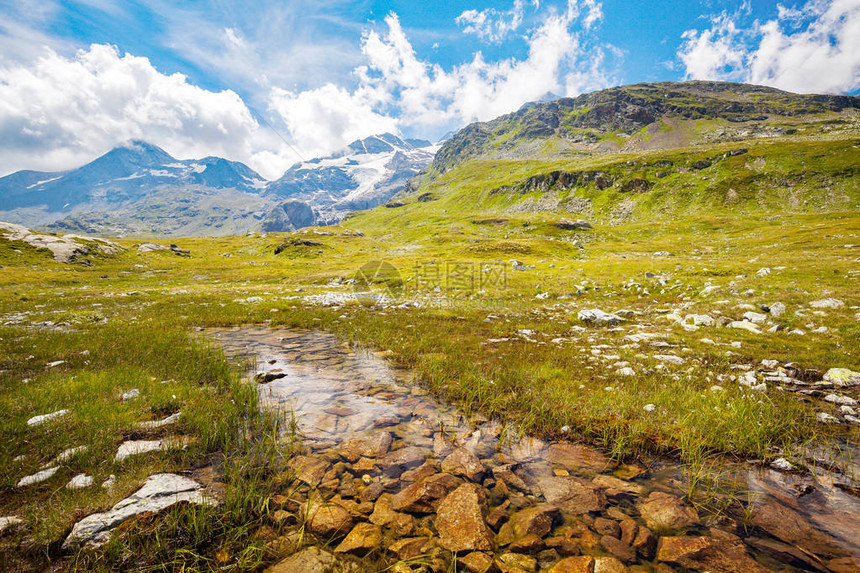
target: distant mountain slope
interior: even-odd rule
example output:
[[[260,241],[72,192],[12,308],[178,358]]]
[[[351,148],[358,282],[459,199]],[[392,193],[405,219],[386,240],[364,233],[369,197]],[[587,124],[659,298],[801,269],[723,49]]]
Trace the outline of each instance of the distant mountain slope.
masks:
[[[62,232],[80,232],[111,236],[173,236],[234,234],[262,228],[268,230],[290,230],[303,226],[336,222],[352,210],[369,208],[386,201],[403,187],[407,179],[417,173],[431,161],[436,148],[426,141],[402,139],[392,134],[382,134],[353,142],[338,154],[298,164],[290,169],[278,181],[269,182],[244,164],[216,157],[179,161],[157,146],[141,141],[132,141],[77,169],[61,172],[20,171],[0,179],[0,220]]]
[[[215,157],[208,157],[198,160],[177,160],[160,148],[142,141],[132,141],[75,170],[53,173],[22,171],[0,179],[0,210],[9,210],[14,208],[44,206],[50,212],[60,212],[71,209],[81,204],[99,201],[109,204],[116,204],[145,195],[153,188],[163,185],[183,185],[198,184],[218,189],[231,188],[241,191],[258,193],[267,182],[257,173],[243,164]]]
[[[625,86],[556,101],[526,105],[516,113],[466,127],[444,143],[430,167],[412,180],[390,205],[398,208],[372,211],[353,220],[384,226],[392,232],[426,226],[443,216],[480,221],[525,218],[584,218],[600,226],[634,222],[652,225],[673,224],[680,220],[746,216],[779,218],[796,214],[860,210],[860,96],[795,95],[770,88],[719,82],[687,82]]]
[[[471,124],[450,138],[438,152],[429,171],[431,177],[444,173],[470,159],[488,157],[516,159],[577,157],[584,154],[673,148],[758,137],[772,137],[791,133],[800,117],[807,126],[816,115],[824,123],[845,110],[857,111],[860,106],[860,96],[800,95],[761,86],[720,82],[681,82],[644,83],[613,88],[555,101],[529,104],[517,111],[488,122]]]
[[[338,222],[347,212],[371,208],[385,202],[404,187],[407,180],[418,173],[431,162],[438,147],[421,140],[405,140],[387,133],[352,142],[343,152],[294,165],[280,178],[267,186],[264,197],[285,202],[271,212],[263,224],[263,230],[290,230],[296,226],[292,221],[292,214],[297,212],[296,202],[303,202],[314,210],[316,223]]]

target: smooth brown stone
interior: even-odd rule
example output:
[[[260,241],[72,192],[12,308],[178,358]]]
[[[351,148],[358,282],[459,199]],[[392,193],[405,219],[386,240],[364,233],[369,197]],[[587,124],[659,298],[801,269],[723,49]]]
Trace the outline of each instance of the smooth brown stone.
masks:
[[[544,539],[544,543],[546,547],[554,549],[562,556],[578,556],[581,552],[579,543],[569,538],[562,536],[555,536]]]
[[[612,557],[597,557],[595,560],[594,569],[594,573],[626,573],[630,570],[616,558]]]
[[[322,483],[330,466],[328,462],[320,458],[300,455],[291,459],[289,463],[289,467],[295,474],[296,479],[312,487],[316,487]]]
[[[517,539],[509,545],[508,549],[513,552],[520,553],[536,553],[541,550],[544,546],[542,539],[540,536],[533,534],[529,534]]]
[[[435,525],[440,537],[440,545],[446,549],[454,552],[465,551],[489,551],[494,549],[494,540],[495,536],[485,522],[486,501],[483,488],[475,484],[465,483],[448,495],[439,506],[435,520]]]
[[[336,453],[348,461],[355,463],[364,457],[369,458],[375,458],[384,455],[388,453],[393,440],[392,435],[388,432],[380,432],[370,432],[346,439],[336,448]],[[373,467],[371,463],[370,470]]]
[[[655,491],[650,494],[647,500],[638,504],[639,511],[649,528],[659,532],[668,532],[686,528],[698,523],[699,519],[695,510],[677,497],[663,492]]]
[[[524,480],[513,471],[516,466],[512,464],[510,465],[497,466],[492,469],[493,476],[497,481],[496,487],[498,487],[502,484],[508,488],[520,491],[524,493],[531,493],[532,489]]]
[[[606,489],[613,489],[633,495],[641,495],[644,491],[644,487],[640,485],[622,480],[614,476],[603,474],[601,474],[592,479],[592,482],[599,487]]]
[[[632,545],[636,539],[639,529],[638,524],[633,520],[628,518],[621,521],[619,525],[620,525],[621,534],[620,539],[625,543]]]
[[[266,569],[264,573],[309,573],[321,571],[339,571],[345,573],[362,571],[361,567],[351,563],[345,563],[338,557],[317,547],[308,547],[291,555],[274,565]]]
[[[351,515],[346,509],[335,503],[328,503],[318,499],[309,503],[305,511],[306,522],[309,530],[313,533],[322,537],[327,538],[337,535],[345,535],[352,527],[353,523]]]
[[[632,545],[637,551],[638,554],[647,560],[653,559],[656,552],[657,544],[656,538],[650,530],[643,526],[638,526],[638,530]]]
[[[606,506],[606,499],[601,490],[589,482],[571,476],[569,477],[549,477],[538,480],[538,484],[547,502],[558,507],[567,513],[580,514],[603,510]]]
[[[694,570],[717,571],[721,573],[764,573],[768,570],[756,562],[746,551],[742,545],[737,545],[707,537],[681,536],[677,537],[662,537],[658,543],[657,560]]]
[[[496,557],[495,564],[502,573],[520,573],[525,572],[530,573],[537,570],[537,560],[531,556],[515,553],[506,553]]]
[[[456,476],[461,476],[473,482],[479,482],[485,471],[484,467],[476,456],[466,449],[462,447],[455,450],[442,461],[441,467],[442,471],[450,473]]]
[[[615,521],[601,517],[595,519],[595,523],[591,526],[594,531],[602,535],[607,535],[619,539],[621,535],[621,529],[618,523]]]
[[[845,551],[839,548],[836,542],[814,528],[807,519],[795,511],[783,505],[776,503],[771,503],[754,508],[751,520],[752,525],[787,543],[819,556],[830,557],[844,556]]]
[[[490,512],[487,516],[486,521],[493,529],[498,530],[500,526],[504,523],[509,519],[508,514],[506,507],[498,507]]]
[[[419,466],[425,462],[425,450],[414,446],[408,446],[390,452],[378,460],[376,465],[385,473],[389,475],[398,476],[405,471]]]
[[[382,541],[382,533],[379,527],[370,523],[358,523],[338,546],[335,550],[336,553],[349,553],[362,557],[371,551],[379,547]]]
[[[754,548],[773,557],[779,561],[801,569],[807,570],[824,572],[827,571],[822,563],[816,561],[810,556],[795,547],[779,541],[771,539],[753,537],[749,537],[744,541],[749,545]],[[860,562],[858,566],[856,570],[860,570]]]
[[[458,563],[463,565],[468,573],[486,573],[493,567],[493,558],[486,553],[475,551],[477,552],[472,552],[458,559]]]
[[[386,527],[394,531],[395,534],[401,537],[412,534],[415,528],[415,519],[410,515],[393,510],[391,506],[391,494],[383,494],[377,501],[369,518],[370,522],[376,525]]]
[[[615,537],[608,535],[604,535],[600,541],[601,546],[612,555],[625,562],[633,562],[636,557],[636,551],[629,545],[620,540]]]
[[[405,560],[412,559],[427,552],[431,546],[429,537],[416,537],[414,538],[405,538],[399,539],[388,547],[388,551],[394,554],[401,560]]]
[[[501,527],[497,541],[502,546],[512,543],[522,537],[529,535],[535,535],[541,538],[551,531],[554,520],[559,516],[559,510],[554,506],[547,504],[542,504],[522,510],[513,514],[507,522]]]
[[[549,573],[593,573],[594,569],[594,557],[590,556],[577,556],[563,559],[549,569]]]
[[[562,466],[566,469],[575,472],[584,470],[597,471],[602,471],[616,465],[613,462],[599,451],[579,444],[562,443],[550,445],[545,454],[545,460]]]
[[[405,482],[416,482],[426,478],[439,472],[439,470],[435,462],[429,459],[416,469],[403,472],[400,479]]]
[[[384,491],[384,487],[381,483],[377,482],[373,482],[364,488],[359,495],[359,499],[364,502],[375,502]]]
[[[395,510],[413,513],[434,513],[444,497],[461,484],[462,480],[445,473],[440,473],[419,482],[412,484],[392,498],[392,506]]]

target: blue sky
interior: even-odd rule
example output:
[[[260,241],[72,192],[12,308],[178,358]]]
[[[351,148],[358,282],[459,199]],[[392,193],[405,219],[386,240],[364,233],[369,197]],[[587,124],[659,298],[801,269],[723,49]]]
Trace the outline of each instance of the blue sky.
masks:
[[[613,0],[522,0],[439,2],[305,0],[244,2],[223,0],[123,2],[119,1],[0,0],[0,175],[22,168],[61,169],[75,166],[130,138],[145,138],[181,158],[214,153],[248,163],[267,177],[275,177],[298,158],[328,154],[354,139],[385,130],[432,140],[451,130],[513,111],[528,101],[577,94],[615,85],[646,81],[717,79],[765,84],[797,92],[857,93],[860,88],[860,0],[809,0],[783,3],[743,0],[624,2]]]

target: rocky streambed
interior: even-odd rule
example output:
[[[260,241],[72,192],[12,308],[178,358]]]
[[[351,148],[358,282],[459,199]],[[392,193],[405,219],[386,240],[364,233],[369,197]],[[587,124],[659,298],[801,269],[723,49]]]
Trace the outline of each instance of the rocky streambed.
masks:
[[[860,571],[860,493],[847,477],[824,472],[800,475],[743,466],[721,468],[743,494],[745,511],[710,511],[685,500],[685,472],[669,461],[657,460],[644,464],[617,464],[596,449],[570,442],[553,442],[515,435],[511,428],[436,401],[417,384],[410,372],[391,368],[380,355],[338,343],[332,335],[320,332],[246,327],[208,332],[229,354],[255,359],[265,407],[276,408],[295,419],[301,452],[289,462],[299,483],[272,499],[278,506],[273,527],[264,527],[258,534],[268,540],[267,550],[282,559],[269,570],[276,572],[327,571],[566,571],[603,572],[626,571]]]

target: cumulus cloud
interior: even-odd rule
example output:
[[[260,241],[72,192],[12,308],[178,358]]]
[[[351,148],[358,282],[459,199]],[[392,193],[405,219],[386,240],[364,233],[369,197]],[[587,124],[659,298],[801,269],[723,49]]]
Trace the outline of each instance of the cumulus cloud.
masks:
[[[368,63],[354,69],[358,85],[350,91],[332,86],[296,93],[273,89],[269,107],[279,113],[301,149],[332,150],[363,134],[373,133],[369,128],[406,129],[424,133],[455,128],[472,121],[485,121],[515,110],[524,103],[553,95],[576,95],[586,90],[605,87],[615,80],[605,71],[607,57],[620,60],[621,54],[609,46],[599,45],[584,29],[599,20],[602,8],[598,2],[587,0],[581,4],[571,0],[564,11],[548,9],[536,27],[524,35],[529,49],[524,59],[510,58],[488,62],[480,51],[469,61],[448,69],[418,58],[396,14],[390,13],[385,19],[386,31],[369,30],[362,39],[362,51]]]
[[[683,35],[684,40],[677,54],[685,67],[687,77],[695,79],[727,79],[767,85],[795,92],[850,92],[860,88],[860,0],[811,0],[799,8],[786,8],[780,5],[776,18],[763,23],[756,21],[747,26],[742,25],[743,14],[721,14],[710,19],[710,27],[704,30],[688,30]]]
[[[525,8],[522,0],[515,0],[513,6],[508,11],[500,11],[493,8],[488,8],[480,11],[473,9],[463,11],[456,19],[456,23],[463,27],[463,32],[467,34],[473,34],[486,41],[493,43],[499,43],[511,33],[516,31],[523,23]]]
[[[492,37],[518,30],[517,40],[528,48],[523,56],[489,60],[479,50],[461,64],[444,67],[418,56],[396,13],[387,15],[382,26],[365,30],[354,50],[360,62],[352,66],[350,81],[309,82],[310,86],[285,81],[276,73],[255,77],[256,86],[245,101],[233,90],[211,91],[195,85],[181,74],[163,74],[145,57],[120,53],[116,47],[98,44],[76,51],[42,46],[40,56],[0,57],[0,175],[20,168],[54,170],[75,167],[132,138],[148,140],[180,158],[217,155],[247,163],[266,177],[275,178],[298,159],[294,147],[305,159],[330,153],[361,137],[387,131],[431,138],[475,120],[484,121],[516,110],[525,102],[602,88],[617,81],[606,69],[623,57],[615,48],[599,42],[593,30],[603,14],[598,0],[571,0],[561,9],[532,2],[536,12],[523,24],[524,0],[517,0],[505,14],[506,24],[487,24]],[[228,62],[226,70],[263,62],[252,55],[260,51],[258,34],[249,34],[245,27],[201,27],[222,48],[209,62]],[[198,46],[199,51],[210,45],[208,39]]]
[[[164,75],[154,68],[147,58],[120,54],[114,46],[92,45],[88,50],[80,50],[71,58],[65,58],[50,50],[31,65],[4,65],[0,70],[0,149],[4,157],[3,168],[9,170],[21,167],[54,169],[73,167],[128,139],[137,138],[155,142],[178,157],[198,157],[211,154],[252,161],[254,153],[271,144],[240,97],[232,91],[211,92],[190,84],[182,74]]]
[[[734,19],[725,13],[711,18],[711,28],[702,31],[694,30],[687,30],[681,35],[685,42],[682,48],[679,52],[679,56],[686,70],[687,77],[697,79],[740,79],[743,73],[743,66],[746,54],[743,48],[739,44],[739,31],[735,25]]]
[[[290,133],[304,157],[312,157],[327,154],[355,140],[374,134],[398,131],[397,121],[393,118],[375,112],[370,100],[358,92],[352,93],[341,87],[329,83],[320,88],[295,93],[278,88],[272,90],[270,101],[270,108],[281,116],[288,128]]]

